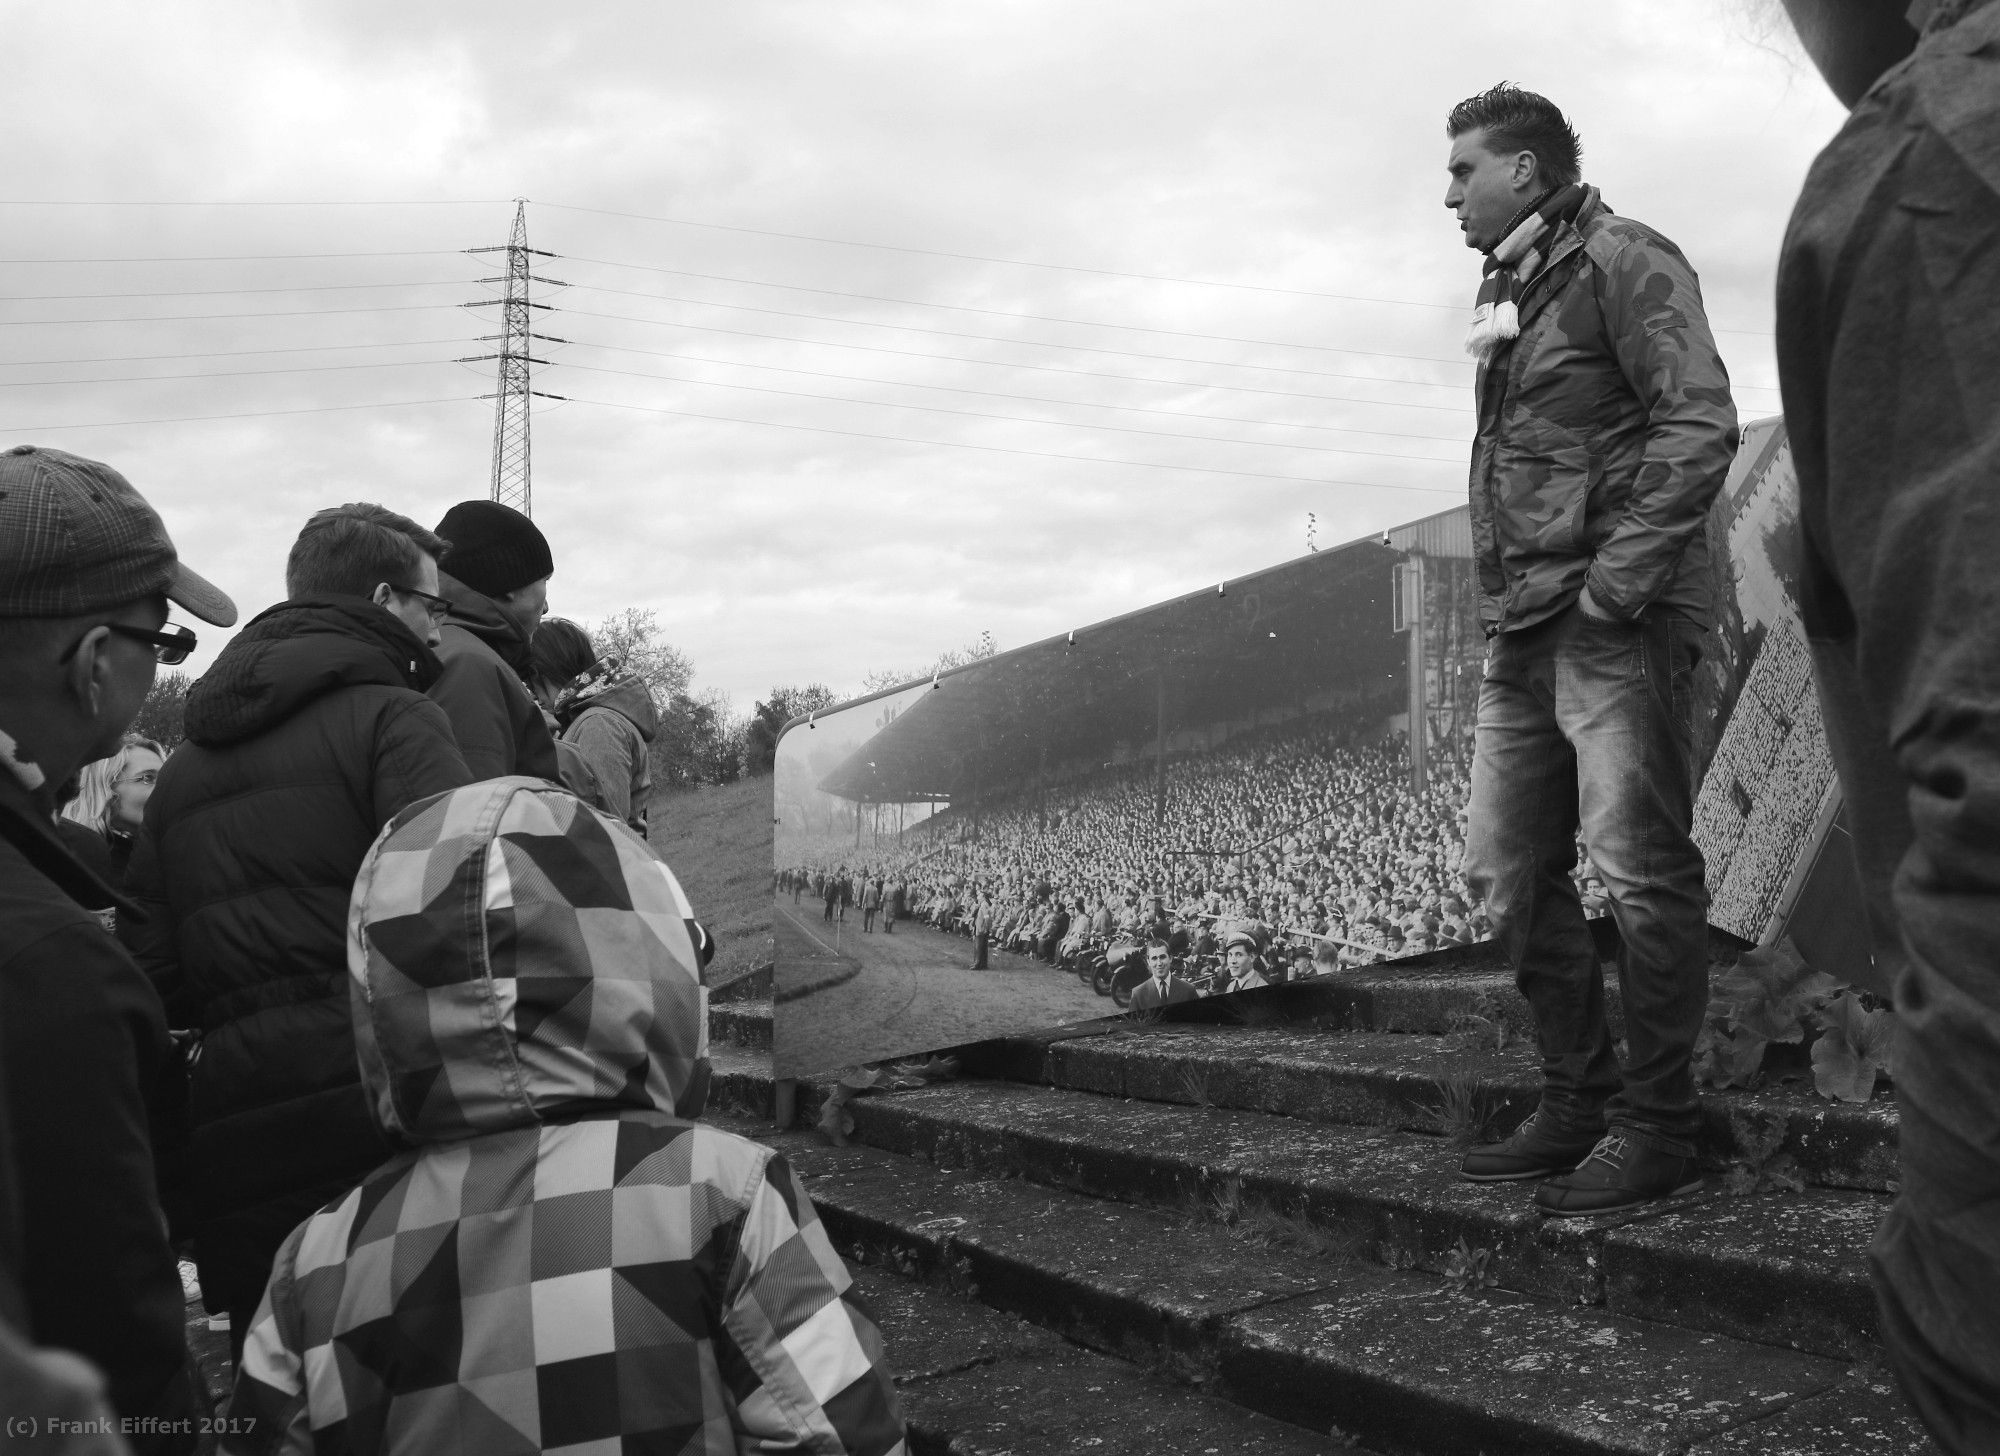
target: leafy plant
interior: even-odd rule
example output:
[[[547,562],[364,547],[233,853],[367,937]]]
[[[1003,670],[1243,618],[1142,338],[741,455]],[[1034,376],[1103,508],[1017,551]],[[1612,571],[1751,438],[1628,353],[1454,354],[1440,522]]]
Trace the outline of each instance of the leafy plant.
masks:
[[[1457,1247],[1444,1253],[1442,1257],[1442,1272],[1444,1285],[1460,1293],[1470,1293],[1479,1289],[1497,1286],[1497,1278],[1488,1270],[1493,1251],[1486,1248],[1475,1248],[1470,1246],[1465,1236],[1461,1235]]]
[[[1878,1076],[1893,1076],[1895,1018],[1892,1010],[1869,1010],[1858,995],[1848,990],[1828,1003],[1815,1017],[1821,1032],[1812,1049],[1814,1083],[1819,1094],[1830,1099],[1851,1102],[1867,1102],[1872,1095]]]
[[[1767,950],[1748,950],[1713,982],[1709,1010],[1694,1053],[1696,1079],[1718,1087],[1753,1085],[1769,1043],[1799,1043],[1815,1010],[1842,985],[1834,976],[1813,971],[1787,938]]]
[[[906,1090],[953,1078],[958,1074],[959,1064],[955,1058],[934,1056],[923,1062],[891,1063],[876,1067],[855,1068],[843,1073],[823,1106],[815,1128],[835,1146],[845,1146],[856,1128],[849,1105],[855,1098],[872,1092]]]
[[[1724,1179],[1725,1189],[1730,1195],[1741,1196],[1780,1191],[1801,1192],[1805,1184],[1793,1154],[1781,1150],[1787,1131],[1787,1120],[1782,1113],[1768,1112],[1751,1113],[1737,1124],[1737,1134],[1742,1153],[1730,1165]]]

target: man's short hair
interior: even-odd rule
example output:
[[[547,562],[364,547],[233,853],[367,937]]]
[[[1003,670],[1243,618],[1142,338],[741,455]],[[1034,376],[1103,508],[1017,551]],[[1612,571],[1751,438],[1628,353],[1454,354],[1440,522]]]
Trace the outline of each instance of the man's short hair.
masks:
[[[287,594],[294,598],[329,593],[368,597],[380,583],[411,587],[425,555],[437,561],[450,543],[408,518],[373,503],[349,503],[316,512],[304,526],[288,557],[286,572]]]
[[[1543,96],[1503,81],[1490,89],[1457,104],[1447,116],[1446,135],[1454,139],[1471,130],[1483,130],[1486,148],[1501,155],[1526,151],[1535,153],[1544,185],[1559,187],[1573,184],[1580,179],[1581,142],[1558,106]]]

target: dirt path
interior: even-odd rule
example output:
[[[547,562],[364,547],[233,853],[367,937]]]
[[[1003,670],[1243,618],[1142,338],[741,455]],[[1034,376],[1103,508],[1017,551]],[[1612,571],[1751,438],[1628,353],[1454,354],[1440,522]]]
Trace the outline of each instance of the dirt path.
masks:
[[[845,924],[826,924],[819,904],[792,905],[788,894],[776,897],[777,975],[778,1001],[775,1026],[776,1066],[780,1075],[799,1075],[934,1050],[977,1040],[1116,1014],[1114,1005],[1068,974],[1027,957],[992,951],[987,971],[971,971],[972,942],[903,920],[893,934],[862,932],[859,910],[850,909]]]

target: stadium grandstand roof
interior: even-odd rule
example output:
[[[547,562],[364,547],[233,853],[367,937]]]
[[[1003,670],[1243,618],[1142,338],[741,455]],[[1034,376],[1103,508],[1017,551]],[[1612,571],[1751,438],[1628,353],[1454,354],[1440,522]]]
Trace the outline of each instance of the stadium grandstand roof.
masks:
[[[821,779],[817,787],[840,798],[868,802],[966,801],[1032,780],[1042,771],[1092,758],[1110,759],[1118,745],[1151,745],[1163,722],[1167,734],[1338,693],[1365,698],[1379,694],[1390,712],[1404,679],[1407,646],[1391,622],[1392,567],[1413,550],[1440,556],[1470,556],[1470,533],[1463,507],[1365,540],[1348,543],[944,673],[928,692]]]

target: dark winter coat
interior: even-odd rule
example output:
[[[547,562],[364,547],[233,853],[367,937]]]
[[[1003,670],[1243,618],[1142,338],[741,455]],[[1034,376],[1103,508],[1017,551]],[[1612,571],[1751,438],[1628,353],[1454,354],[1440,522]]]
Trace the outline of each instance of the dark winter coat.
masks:
[[[1470,509],[1484,620],[1489,632],[1526,628],[1568,609],[1588,580],[1595,603],[1614,617],[1630,620],[1654,604],[1706,623],[1710,609],[1706,517],[1734,457],[1739,432],[1727,376],[1707,324],[1695,274],[1678,248],[1643,224],[1610,213],[1592,187],[1574,224],[1560,224],[1543,267],[1520,298],[1520,337],[1495,352],[1477,373],[1477,430],[1470,463]]]
[[[659,711],[645,682],[636,676],[620,679],[592,697],[582,700],[563,733],[563,739],[576,746],[590,763],[607,809],[644,835],[652,783],[648,748],[659,729]]]
[[[541,709],[524,685],[530,665],[528,640],[489,597],[440,572],[440,592],[452,602],[451,614],[441,630],[437,657],[442,669],[427,691],[445,713],[473,782],[521,773],[563,783],[557,750]]]
[[[360,1088],[346,992],[346,923],[354,874],[381,826],[408,804],[470,781],[442,710],[423,693],[439,671],[435,657],[397,617],[363,599],[331,596],[280,603],[246,626],[187,695],[185,744],[165,763],[146,811],[147,835],[134,862],[133,889],[153,915],[142,960],[181,1017],[204,1034],[192,1074],[194,1234],[204,1294],[211,1308],[245,1308],[258,1300],[275,1250],[298,1220],[351,1185],[387,1154]]]
[[[1894,984],[1901,1193],[1877,1230],[1870,1253],[1883,1334],[1904,1390],[1948,1453],[2000,1451],[2000,567],[2000,451],[1993,424],[2000,356],[2000,4],[1939,4],[1913,56],[1880,77],[1812,167],[1793,215],[1779,266],[1777,349],[1799,494],[1798,570],[1803,624],[1813,644],[1816,683],[1873,933],[1876,977]]]
[[[174,1421],[193,1415],[187,1378],[182,1289],[157,1196],[148,1090],[159,1085],[173,1053],[158,996],[95,912],[116,903],[107,888],[65,849],[43,803],[0,766],[0,1082],[13,1179],[0,1175],[0,1253],[16,1259],[29,1333],[37,1343],[76,1350],[103,1370],[118,1414]],[[154,1445],[159,1449],[191,1449],[191,1439]],[[13,1299],[4,1299],[5,1313],[20,1313]]]

